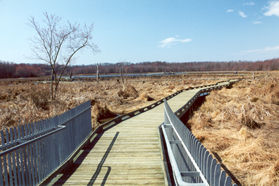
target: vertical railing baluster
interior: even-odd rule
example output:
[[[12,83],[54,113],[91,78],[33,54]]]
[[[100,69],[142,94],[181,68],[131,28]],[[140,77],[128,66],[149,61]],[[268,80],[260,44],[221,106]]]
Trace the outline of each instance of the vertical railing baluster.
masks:
[[[1,133],[1,144],[3,148],[5,145],[5,140],[4,131],[2,129],[0,133]]]
[[[225,185],[226,177],[226,173],[223,171],[222,170],[220,176],[219,180],[219,184],[220,186],[224,186]]]
[[[23,125],[21,125],[21,127],[20,125],[18,129],[19,137],[17,137],[21,140],[22,140],[24,133],[23,129]]]
[[[40,177],[42,178],[44,177],[45,165],[44,154],[42,150],[43,149],[45,148],[45,139],[42,139],[40,143],[39,150],[40,163],[39,168],[40,166]]]
[[[24,125],[21,127],[22,133],[22,139],[25,139],[27,136],[26,131],[27,133],[26,125]]]
[[[0,156],[0,185],[4,185],[3,176],[4,175],[2,165],[2,159]]]
[[[35,170],[34,164],[35,166],[34,157],[35,159],[34,154],[34,143],[31,143],[30,146],[30,157],[31,167],[32,181],[33,185],[37,184],[35,182],[35,174],[34,176],[35,173],[34,168]]]
[[[8,167],[7,166],[8,170],[7,173],[9,175],[8,178],[9,176],[9,181],[7,180],[6,184],[8,183],[9,185],[13,185],[12,180],[12,174],[11,159],[11,155],[9,152],[7,155]],[[6,129],[6,144],[10,144],[10,143],[12,139],[9,137],[13,134],[9,134],[9,130],[7,129]],[[11,132],[11,129],[10,130]]]
[[[18,167],[16,160],[16,151],[13,151],[12,155],[13,167],[13,173],[14,177],[13,175],[14,181],[14,185],[16,186],[18,185],[17,176],[17,165]],[[17,138],[16,127],[14,127],[13,129],[12,127],[12,132],[11,132],[13,135],[13,142],[15,143],[17,142]]]
[[[10,132],[9,130],[10,136],[10,143],[13,143],[14,141],[14,135],[13,128],[10,128]]]
[[[26,185],[30,185],[29,178],[29,169],[28,165],[29,167],[27,160],[28,156],[27,158],[28,154],[28,146],[27,144],[23,150],[24,162],[25,171],[24,172],[24,177]],[[24,127],[24,132],[25,136],[23,137],[28,137],[28,129],[26,124]]]
[[[8,182],[9,184],[8,179],[8,175],[7,162],[6,155],[4,155],[3,158],[4,174],[5,185],[9,185]]]
[[[17,174],[16,177],[17,175],[18,185],[22,185],[21,180],[21,173],[20,168],[21,166],[19,161],[20,159],[19,154],[19,150],[16,150],[16,157],[17,165],[16,170]]]
[[[39,162],[38,159],[39,158],[38,153],[38,142],[36,141],[34,146],[35,150],[34,159],[35,175],[35,182],[38,183],[39,183],[40,180],[38,172],[39,172],[38,169],[39,165],[38,167]]]
[[[26,176],[27,178],[26,174],[26,170],[27,166],[26,168],[25,153],[25,149],[23,148],[24,149],[20,149],[19,154],[20,152],[21,167],[21,169],[22,173],[21,171],[22,181],[22,185],[27,185]]]
[[[22,124],[21,131],[22,135],[22,139],[25,139],[27,136],[26,131],[27,133],[26,124],[24,124],[23,126]]]
[[[18,142],[18,138],[17,129],[19,127],[15,127],[13,128],[14,136],[14,141],[17,142]]]
[[[16,169],[17,171],[16,157],[16,153],[17,152],[13,151],[12,155],[13,159],[12,157],[13,165],[13,171],[14,185],[17,186],[18,185],[17,178],[17,173]]]
[[[6,136],[6,140],[4,141],[6,141],[6,145],[8,145],[10,142],[9,136],[9,132],[7,128],[6,130],[5,135]]]
[[[220,164],[217,164],[214,171],[214,181],[213,185],[218,186],[219,186],[220,171]]]
[[[27,130],[28,138],[31,137],[31,124],[29,124],[31,123],[27,124]]]
[[[17,155],[17,159],[18,171],[18,179],[19,185],[24,185],[23,178],[24,180],[24,174],[23,176],[24,170],[22,158],[21,149],[20,149],[16,151]],[[20,140],[21,140],[22,136],[22,130],[21,132],[22,127],[20,126],[18,126],[17,131],[17,139]]]
[[[34,142],[29,145],[30,147],[30,152],[29,156],[30,160],[29,163],[30,161],[30,169],[31,177],[32,185],[35,185],[35,177],[34,173],[35,175],[34,168],[35,170],[34,163],[34,152],[33,154],[34,148]],[[32,139],[35,135],[34,126],[34,122],[32,123],[30,123],[30,137],[32,137]]]
[[[13,184],[13,179],[12,170],[11,157],[11,153],[8,153],[8,162],[9,176],[9,185],[12,186]]]
[[[228,176],[226,177],[225,186],[232,186],[232,181],[230,177]]]
[[[42,131],[45,132],[46,128],[46,121],[44,121],[42,127]]]
[[[29,153],[30,144],[26,145],[24,150],[25,156],[24,154],[25,158],[24,160],[25,162],[26,168],[25,173],[26,171],[26,183],[29,185],[31,185],[32,182],[31,181],[30,165],[29,158],[30,154]],[[26,124],[25,127],[25,133],[27,138],[29,138],[30,134],[29,124]]]
[[[200,170],[202,170],[204,166],[203,162],[203,158],[206,150],[205,149],[202,145],[200,157],[201,161],[200,159],[201,162],[200,165],[201,163]]]
[[[213,159],[211,155],[209,153],[207,160],[206,167],[206,171],[205,176],[208,181],[209,183],[210,181],[210,167],[212,162],[212,158]]]
[[[27,158],[28,170],[29,184],[30,185],[32,185],[32,165],[30,160],[31,156],[31,152],[30,154],[31,150],[31,144],[29,144],[25,147],[28,147],[26,148],[27,154]]]

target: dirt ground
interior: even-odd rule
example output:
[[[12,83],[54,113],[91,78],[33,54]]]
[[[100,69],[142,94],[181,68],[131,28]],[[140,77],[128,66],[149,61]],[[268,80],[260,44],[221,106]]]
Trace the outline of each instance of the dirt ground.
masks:
[[[230,89],[224,88],[219,91],[214,91],[207,97],[205,102],[194,114],[187,124],[190,126],[193,133],[204,145],[211,153],[221,157],[222,162],[236,177],[243,185],[279,185],[279,93],[279,73],[270,73],[258,78],[240,81]]]

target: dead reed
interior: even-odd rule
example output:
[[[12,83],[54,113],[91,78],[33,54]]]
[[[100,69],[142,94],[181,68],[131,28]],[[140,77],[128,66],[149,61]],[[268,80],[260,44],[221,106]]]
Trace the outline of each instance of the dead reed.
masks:
[[[222,161],[243,185],[279,185],[279,170],[278,166],[279,158],[279,103],[278,105],[279,95],[278,74],[269,74],[252,80],[244,80],[236,84],[230,89],[225,88],[219,91],[214,91],[207,97],[205,102],[187,123],[191,126],[192,131],[213,154],[216,153],[222,158]]]

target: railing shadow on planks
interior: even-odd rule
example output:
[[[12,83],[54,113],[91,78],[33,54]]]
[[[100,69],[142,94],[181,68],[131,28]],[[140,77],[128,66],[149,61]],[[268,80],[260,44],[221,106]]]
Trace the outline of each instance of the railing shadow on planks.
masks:
[[[151,109],[159,105],[184,91],[199,88],[204,88],[203,90],[208,92],[215,89],[219,89],[225,86],[229,86],[236,81],[229,80],[227,85],[218,85],[226,81],[219,82],[215,84],[192,87],[176,92],[173,94],[150,105],[132,112],[119,116],[99,126],[93,131],[91,125],[91,109],[90,100],[84,103],[71,110],[68,111],[63,114],[50,119],[8,129],[4,131],[0,131],[1,135],[0,158],[0,185],[34,185],[47,183],[47,181],[63,168],[72,163],[73,160],[80,150],[93,141],[99,134],[103,133],[121,122]],[[175,113],[178,115],[183,113],[186,108],[183,107]]]

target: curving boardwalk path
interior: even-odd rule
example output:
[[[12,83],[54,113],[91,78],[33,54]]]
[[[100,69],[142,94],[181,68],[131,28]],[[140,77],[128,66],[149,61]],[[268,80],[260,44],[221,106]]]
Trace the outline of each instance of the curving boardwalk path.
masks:
[[[59,174],[50,184],[79,185],[144,185],[166,185],[165,174],[161,151],[161,145],[158,127],[164,120],[163,103],[155,108],[124,121],[104,133],[100,138],[95,145],[83,150],[80,156],[74,163],[75,166],[73,170]],[[200,89],[194,89],[185,91],[167,101],[174,112],[177,110],[190,100]]]

